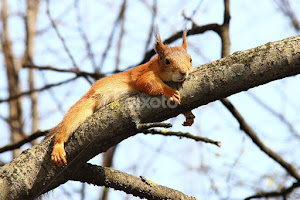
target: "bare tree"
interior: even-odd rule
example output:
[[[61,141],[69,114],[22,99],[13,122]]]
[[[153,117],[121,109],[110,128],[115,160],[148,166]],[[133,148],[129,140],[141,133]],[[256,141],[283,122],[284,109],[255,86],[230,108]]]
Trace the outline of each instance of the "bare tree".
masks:
[[[37,18],[40,2],[40,0],[27,0],[27,11],[25,20],[26,30],[26,43],[25,47],[26,47],[24,54],[22,66],[26,65],[27,63],[31,65],[32,63],[33,65],[34,51],[34,41],[36,33],[36,24]],[[31,130],[32,132],[36,132],[37,131],[39,126],[38,105],[37,92],[36,94],[35,92],[30,94],[31,104],[32,126]],[[28,71],[28,75],[29,89],[33,91],[35,88],[35,84],[34,71],[33,69],[29,69]]]
[[[8,22],[8,18],[9,8],[7,4],[7,0],[2,0],[2,7],[1,11],[2,23],[2,35],[1,40],[2,46],[2,50],[5,60],[6,69],[9,92],[9,96],[15,96],[20,93],[21,89],[20,90],[19,75],[20,65],[16,64],[18,63],[15,56],[12,48],[12,44],[9,31]],[[11,143],[15,143],[19,141],[24,138],[22,115],[21,97],[13,100],[9,101],[9,117],[7,123],[9,124],[11,137]],[[13,152],[13,158],[17,157],[20,153],[20,149],[14,149]]]

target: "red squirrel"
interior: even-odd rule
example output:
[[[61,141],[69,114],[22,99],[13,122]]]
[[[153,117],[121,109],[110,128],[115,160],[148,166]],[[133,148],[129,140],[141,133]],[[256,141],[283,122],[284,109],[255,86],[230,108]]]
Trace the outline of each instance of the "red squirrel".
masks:
[[[181,97],[179,91],[173,89],[164,83],[169,81],[178,82],[184,81],[192,70],[192,58],[187,52],[187,46],[186,29],[183,33],[183,41],[181,46],[173,47],[164,45],[157,30],[155,32],[155,39],[154,49],[158,55],[148,62],[124,72],[103,78],[94,83],[87,93],[76,103],[70,108],[60,123],[50,131],[49,136],[54,135],[55,133],[55,138],[51,159],[54,164],[59,167],[67,164],[66,153],[64,149],[64,144],[69,138],[72,133],[90,116],[94,113],[96,109],[109,103],[119,98],[123,95],[133,91],[139,91],[144,92],[150,95],[164,95],[171,101],[180,104],[181,102]],[[189,112],[184,113],[186,120],[183,124],[185,126],[192,126],[195,117],[190,110]]]

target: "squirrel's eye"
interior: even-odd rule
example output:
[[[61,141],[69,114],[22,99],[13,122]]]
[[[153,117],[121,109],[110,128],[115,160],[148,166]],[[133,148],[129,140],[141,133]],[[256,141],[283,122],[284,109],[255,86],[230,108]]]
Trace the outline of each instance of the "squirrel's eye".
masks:
[[[192,63],[192,58],[190,58],[190,63]]]
[[[165,64],[168,65],[170,64],[170,60],[169,59],[165,59]]]

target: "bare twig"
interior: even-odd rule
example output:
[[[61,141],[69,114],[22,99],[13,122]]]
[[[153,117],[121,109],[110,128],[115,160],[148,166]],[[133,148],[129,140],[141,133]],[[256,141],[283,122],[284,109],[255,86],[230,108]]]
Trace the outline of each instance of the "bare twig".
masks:
[[[294,189],[298,188],[299,186],[300,188],[300,182],[296,182],[294,183],[290,186],[290,187],[282,189],[279,191],[263,192],[258,192],[258,193],[253,195],[246,198],[244,199],[247,200],[258,198],[262,198],[263,196],[263,198],[280,197],[280,196],[284,197],[285,200],[287,196],[294,191]]]
[[[79,33],[85,44],[86,49],[88,57],[90,60],[92,65],[96,72],[97,65],[96,64],[95,55],[94,57],[94,52],[92,51],[91,44],[87,36],[87,35],[82,27],[83,26],[82,22],[82,18],[80,14],[80,8],[78,6],[78,0],[76,0],[74,3],[74,5],[76,9],[77,27]]]
[[[295,29],[296,30],[299,32],[300,30],[300,24],[297,18],[297,16],[293,10],[290,4],[289,0],[274,0],[277,5],[284,15],[285,15],[289,18],[292,25]]]
[[[119,71],[119,67],[121,52],[122,46],[122,42],[125,31],[125,27],[124,29],[125,23],[125,10],[126,10],[125,8],[122,14],[122,17],[121,15],[119,19],[120,21],[120,32],[118,41],[117,45],[116,62],[115,67],[115,71]],[[125,0],[123,5],[126,6],[126,2]]]
[[[31,68],[39,70],[49,70],[59,72],[73,73],[77,75],[78,76],[89,76],[95,79],[99,79],[105,77],[105,75],[101,73],[98,72],[92,73],[81,71],[77,69],[62,69],[56,68],[52,66],[47,65],[45,66],[39,66],[32,64],[26,64],[22,67],[25,68]]]
[[[44,136],[50,131],[48,130],[44,131],[38,131],[34,133],[20,141],[13,144],[7,145],[3,147],[0,148],[0,153],[2,153],[8,151],[14,150],[19,148],[23,145],[36,139],[42,136]]]
[[[34,92],[40,92],[47,89],[57,86],[67,83],[74,80],[78,78],[79,77],[73,77],[73,78],[65,80],[64,81],[52,84],[45,85],[44,87],[32,90],[31,90],[17,94],[17,95],[9,97],[5,99],[0,99],[0,103],[4,102],[8,102],[19,98],[26,95],[29,95]]]
[[[46,12],[49,19],[53,28],[55,31],[58,37],[61,41],[65,50],[71,61],[73,65],[76,69],[80,69],[79,68],[77,64],[75,61],[75,60],[66,44],[65,40],[59,31],[57,26],[50,12],[50,9],[49,0],[46,0],[47,4],[47,8]]]
[[[219,33],[220,29],[220,25],[216,24],[207,24],[209,25],[199,26],[193,27],[193,28],[187,31],[187,35],[194,35],[203,33],[207,31],[214,31],[218,33]],[[172,42],[173,42],[182,37],[183,31],[179,31],[175,33],[163,42],[165,44],[169,44]],[[140,65],[144,63],[149,61],[154,54],[155,56],[155,52],[153,48],[152,50],[150,50],[145,54],[144,59],[137,65]]]
[[[295,128],[293,124],[289,122],[283,114],[277,112],[256,96],[252,93],[249,91],[248,90],[248,94],[250,94],[250,98],[251,97],[258,103],[262,106],[274,116],[275,116],[281,120],[281,122],[285,124],[291,133],[298,139],[300,139],[300,135]]]
[[[276,153],[274,152],[265,145],[259,138],[253,129],[249,126],[241,115],[230,102],[225,99],[221,99],[222,103],[226,106],[231,113],[238,121],[240,125],[240,129],[244,131],[260,149],[276,162],[282,166],[287,172],[288,173],[297,180],[299,181],[300,180],[300,176],[294,166],[287,162]]]
[[[168,136],[176,136],[182,138],[182,137],[192,139],[196,141],[201,141],[206,143],[210,143],[215,145],[219,147],[221,146],[221,142],[212,140],[208,138],[202,137],[195,135],[193,135],[189,133],[180,132],[176,132],[165,130],[150,129],[145,131],[142,133],[147,134],[159,135]]]
[[[63,46],[75,69],[79,69],[79,68],[74,58],[66,44],[65,40],[59,31],[57,26],[50,12],[50,9],[49,0],[46,0],[47,4],[47,7],[46,12],[49,19],[56,34],[60,40],[63,45]],[[91,84],[93,83],[85,76],[84,76],[87,81]]]
[[[203,0],[200,0],[190,16],[186,16],[185,12],[183,10],[182,14],[185,19],[185,22],[184,27],[186,27],[187,22],[190,21],[192,22],[192,27],[194,27],[199,26],[194,22],[193,18],[199,9],[201,5],[203,2]]]
[[[150,45],[153,34],[153,32],[155,24],[155,20],[157,13],[157,0],[153,0],[153,4],[151,8],[152,8],[152,12],[151,23],[148,35],[148,38],[146,42],[145,49],[145,56]]]
[[[63,115],[66,113],[63,111],[63,107],[61,106],[65,103],[63,98],[62,102],[57,98],[56,94],[56,90],[53,88],[51,88],[48,90],[47,91],[51,97],[53,101],[56,105],[58,111]],[[47,85],[48,83],[47,79],[44,72],[42,70],[41,74],[41,78],[43,81],[43,85]]]
[[[115,33],[117,27],[121,19],[122,19],[125,12],[126,6],[126,0],[123,0],[123,2],[117,18],[116,19],[113,25],[113,28],[108,39],[106,48],[104,50],[100,64],[100,68],[102,68],[106,59],[106,58],[111,46],[113,37]]]

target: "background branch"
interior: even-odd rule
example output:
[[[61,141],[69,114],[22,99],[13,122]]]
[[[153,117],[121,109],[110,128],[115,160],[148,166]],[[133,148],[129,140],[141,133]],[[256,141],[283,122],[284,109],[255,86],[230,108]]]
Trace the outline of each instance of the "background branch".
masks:
[[[189,133],[177,132],[165,130],[162,130],[150,129],[143,132],[145,134],[159,135],[168,136],[176,136],[181,138],[185,138],[192,139],[196,141],[199,141],[207,143],[213,144],[219,147],[221,146],[221,142],[212,140],[208,138],[202,137],[195,135],[193,135]]]
[[[8,145],[5,146],[0,148],[0,153],[1,153],[12,150],[20,148],[21,146],[38,138],[42,136],[45,136],[49,131],[50,130],[47,130],[43,131],[38,131],[26,137],[20,141],[16,143]]]
[[[263,198],[262,197],[264,198],[279,197],[284,197],[282,198],[287,199],[287,197],[290,193],[294,192],[292,191],[298,187],[300,187],[300,182],[295,182],[297,183],[293,183],[290,187],[282,189],[278,191],[264,192],[260,192],[254,195],[250,196],[244,199],[247,200],[259,198]]]
[[[58,72],[73,73],[77,75],[75,76],[89,76],[95,79],[99,79],[105,77],[105,75],[96,71],[97,72],[92,73],[81,71],[77,69],[62,69],[56,68],[52,66],[46,65],[48,66],[39,66],[32,64],[26,64],[22,67],[25,68],[27,68],[41,70],[48,70]]]
[[[127,193],[137,197],[156,200],[163,199],[173,199],[192,200],[196,200],[196,198],[188,196],[179,191],[168,188],[157,184],[153,184],[153,186],[150,186],[139,178],[119,171],[111,168],[107,167],[96,166],[91,164],[86,163],[79,170],[73,171],[69,171],[68,175],[70,180],[78,181],[105,187],[113,188],[116,190],[121,190]]]
[[[226,101],[226,99],[221,99],[222,102],[234,116],[238,121],[240,125],[240,129],[244,131],[260,149],[265,153],[271,158],[278,163],[292,176],[297,180],[299,181],[300,180],[300,176],[297,171],[298,170],[294,168],[293,165],[287,162],[277,154],[269,148],[262,142],[254,131],[245,121],[241,115],[229,101]]]
[[[27,91],[17,94],[14,96],[9,97],[4,99],[0,99],[0,103],[5,102],[9,102],[19,98],[26,95],[29,95],[35,92],[40,92],[48,89],[54,87],[70,82],[78,78],[79,77],[73,77],[73,78],[65,80],[64,81],[52,84],[50,84],[43,86],[43,87],[32,90]]]

